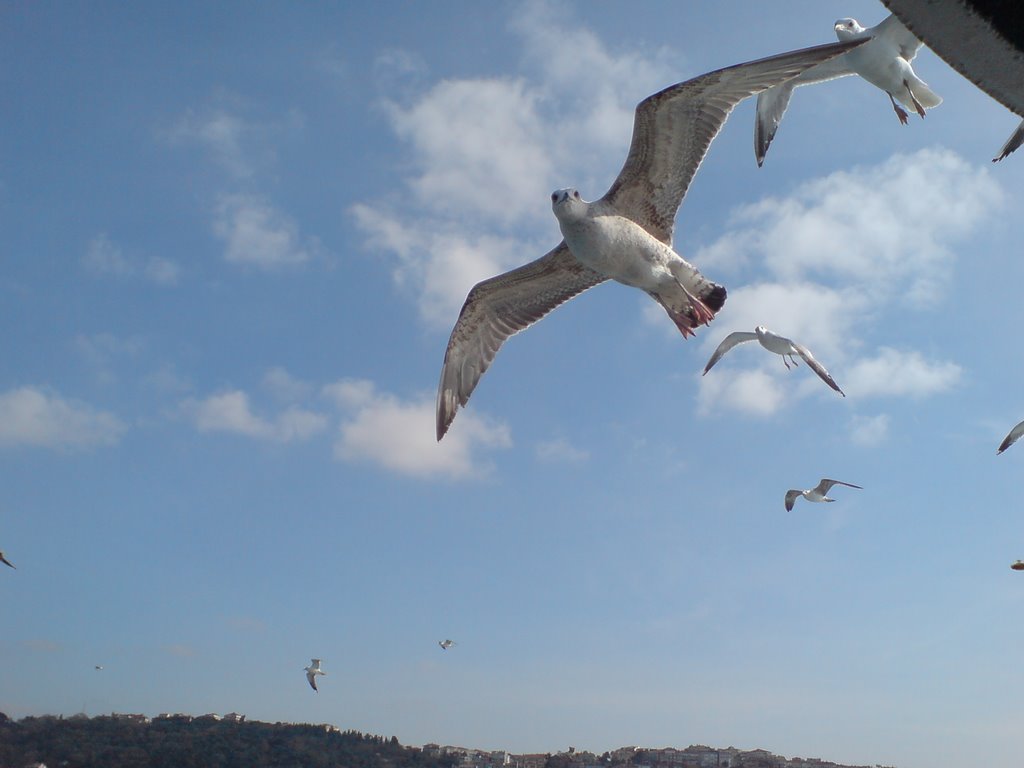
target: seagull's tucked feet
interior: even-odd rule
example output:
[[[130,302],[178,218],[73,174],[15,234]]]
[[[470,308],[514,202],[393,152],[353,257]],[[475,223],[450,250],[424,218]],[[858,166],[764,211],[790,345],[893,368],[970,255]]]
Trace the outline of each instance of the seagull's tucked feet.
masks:
[[[897,103],[890,92],[889,96],[897,116],[902,124],[905,125],[908,123],[908,113],[901,107]]]
[[[918,100],[911,89],[908,82],[905,78],[903,82],[910,96],[916,111],[922,119],[925,117],[925,110],[921,103]]]

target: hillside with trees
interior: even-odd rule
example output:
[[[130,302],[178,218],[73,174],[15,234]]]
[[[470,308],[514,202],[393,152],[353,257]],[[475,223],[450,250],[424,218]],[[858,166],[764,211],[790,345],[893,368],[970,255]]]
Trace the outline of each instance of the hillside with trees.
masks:
[[[17,722],[0,713],[0,768],[23,768],[41,763],[51,768],[258,768],[262,766],[280,768],[452,768],[456,758],[426,755],[419,749],[402,746],[394,736],[389,739],[321,725],[250,722],[205,717],[171,716],[152,719],[121,715],[92,717],[27,717]]]

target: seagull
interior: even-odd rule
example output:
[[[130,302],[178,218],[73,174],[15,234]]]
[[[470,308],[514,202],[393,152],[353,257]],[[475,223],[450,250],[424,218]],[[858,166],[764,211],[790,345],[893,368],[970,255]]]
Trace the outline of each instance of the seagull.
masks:
[[[705,367],[702,376],[706,374],[725,353],[740,343],[756,340],[766,349],[782,356],[787,369],[791,368],[787,356],[795,367],[797,363],[793,355],[797,353],[823,381],[845,398],[845,395],[828,372],[813,356],[807,348],[789,339],[773,333],[764,326],[757,326],[754,332],[737,331],[729,334],[717,347]]]
[[[866,41],[858,41],[809,48],[714,71],[669,87],[643,100],[636,108],[632,141],[624,166],[603,198],[586,203],[576,189],[559,189],[551,195],[552,207],[564,239],[542,258],[479,283],[470,290],[449,339],[440,376],[436,412],[436,437],[440,441],[450,426],[459,407],[464,406],[505,339],[530,326],[565,301],[609,279],[643,290],[661,304],[685,338],[699,325],[709,323],[726,299],[726,288],[709,281],[672,249],[674,220],[680,204],[709,147],[735,105],[748,96],[783,82]]]
[[[823,478],[815,488],[804,490],[792,489],[787,492],[785,498],[785,507],[787,511],[791,511],[797,498],[802,496],[807,500],[811,502],[833,502],[836,500],[826,496],[827,492],[835,485],[841,485],[862,490],[860,486],[836,480]]]
[[[102,670],[105,668],[101,665],[95,665],[94,669],[97,670]]]
[[[318,691],[315,679],[317,675],[324,675],[328,674],[320,669],[321,659],[313,658],[310,666],[304,668],[308,682],[314,691]]]
[[[453,640],[449,639],[442,640],[444,641],[439,641],[439,645],[443,650],[447,650],[457,644]]]
[[[937,106],[943,101],[914,72],[910,64],[922,44],[893,14],[875,26],[865,29],[853,18],[838,19],[833,27],[839,41],[867,41],[863,46],[811,68],[794,78],[761,92],[757,100],[755,124],[755,157],[760,168],[786,110],[795,87],[816,83],[855,74],[886,92],[901,123],[907,124],[909,114],[897,104],[897,100],[912,108],[924,119],[925,109]]]
[[[1015,563],[1011,564],[1011,569],[1019,571],[1024,570],[1024,561],[1020,560],[1016,560]]]
[[[1013,427],[1001,443],[997,450],[997,455],[1001,454],[1019,439],[1024,433],[1024,420]]]
[[[950,66],[1019,117],[1024,115],[1024,39],[1019,34],[1020,24],[1019,3],[987,4],[966,1],[937,3],[932,0],[883,0],[884,4],[919,38]],[[1022,122],[992,161],[1000,161],[1024,143],[1024,122]]]
[[[3,552],[0,550],[0,562],[5,564],[12,568],[16,568],[11,562],[7,560]]]
[[[998,156],[993,158],[992,162],[997,162],[1002,160],[1018,148],[1024,143],[1024,121],[1023,119],[1014,132],[1003,146]]]

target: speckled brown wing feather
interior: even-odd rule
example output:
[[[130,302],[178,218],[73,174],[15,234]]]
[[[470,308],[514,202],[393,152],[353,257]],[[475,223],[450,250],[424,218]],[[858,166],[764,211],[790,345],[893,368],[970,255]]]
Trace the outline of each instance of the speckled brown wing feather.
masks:
[[[855,41],[811,47],[714,71],[669,87],[647,98],[637,106],[630,150],[622,170],[602,200],[609,203],[620,213],[634,220],[663,242],[670,244],[677,210],[712,141],[737,103],[749,96],[793,78],[808,68],[837,56],[866,41]]]
[[[449,427],[459,407],[465,405],[481,377],[489,366],[503,342],[510,336],[525,329],[567,300],[608,279],[577,261],[563,241],[545,256],[518,268],[478,283],[469,293],[448,342],[441,374],[437,398],[436,418],[437,440],[441,439]]]

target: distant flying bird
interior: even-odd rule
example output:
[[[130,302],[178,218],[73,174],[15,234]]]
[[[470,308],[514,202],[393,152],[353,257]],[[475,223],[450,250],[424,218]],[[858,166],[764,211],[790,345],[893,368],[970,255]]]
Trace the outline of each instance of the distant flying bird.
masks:
[[[95,665],[94,669],[97,670],[102,670],[105,668],[101,665]]]
[[[833,389],[845,397],[845,395],[828,372],[813,356],[807,348],[789,339],[776,334],[762,326],[757,326],[753,333],[739,331],[731,333],[719,344],[706,365],[702,375],[706,374],[724,354],[740,343],[756,340],[766,349],[781,356],[787,369],[791,367],[786,358],[792,361],[793,366],[798,365],[793,354],[798,354],[820,378]]]
[[[16,568],[12,563],[7,560],[3,552],[0,550],[0,562],[5,564],[12,568]]]
[[[317,675],[324,675],[328,674],[320,669],[321,659],[312,658],[310,666],[304,668],[308,682],[314,691],[318,691],[315,679]]]
[[[910,64],[922,44],[893,14],[874,27],[865,29],[853,18],[843,18],[835,22],[834,30],[839,41],[867,41],[861,47],[806,70],[798,76],[758,94],[755,122],[755,154],[758,166],[762,164],[791,98],[794,88],[856,74],[887,93],[898,118],[903,125],[907,123],[908,113],[896,104],[897,100],[912,108],[923,118],[926,109],[938,106],[942,101],[914,72]]]
[[[446,639],[442,641],[439,641],[439,645],[443,650],[447,650],[457,644],[451,639]]]
[[[1017,441],[1024,433],[1024,420],[1013,427],[1001,443],[997,450],[997,455],[1001,454]]]
[[[1014,563],[1010,565],[1011,569],[1015,570],[1020,571],[1024,570],[1024,561],[1018,560]]]
[[[950,66],[990,96],[1019,116],[1024,116],[1024,39],[1019,35],[1020,23],[1019,3],[984,3],[965,0],[942,2],[931,0],[883,0],[884,4],[920,39]],[[994,162],[1004,158],[1024,143],[1024,122],[1022,122],[1004,145]]]
[[[447,431],[459,407],[464,406],[505,339],[531,326],[560,304],[609,278],[644,291],[662,306],[685,338],[699,325],[709,323],[726,299],[726,288],[709,281],[671,248],[675,215],[711,143],[738,101],[786,80],[861,43],[855,41],[810,48],[718,70],[669,87],[643,100],[636,108],[631,146],[625,164],[606,194],[594,203],[585,202],[576,189],[559,189],[551,195],[552,206],[564,240],[542,258],[477,284],[469,293],[448,341],[439,383],[436,412],[436,436],[439,441]],[[558,130],[571,134],[574,126],[564,125]]]
[[[836,480],[828,479],[822,479],[816,487],[811,489],[803,490],[792,489],[787,492],[785,498],[785,507],[787,511],[791,511],[797,498],[801,496],[811,502],[834,502],[835,499],[830,498],[826,495],[831,488],[835,485],[841,485],[857,489],[863,489],[860,486]]]

